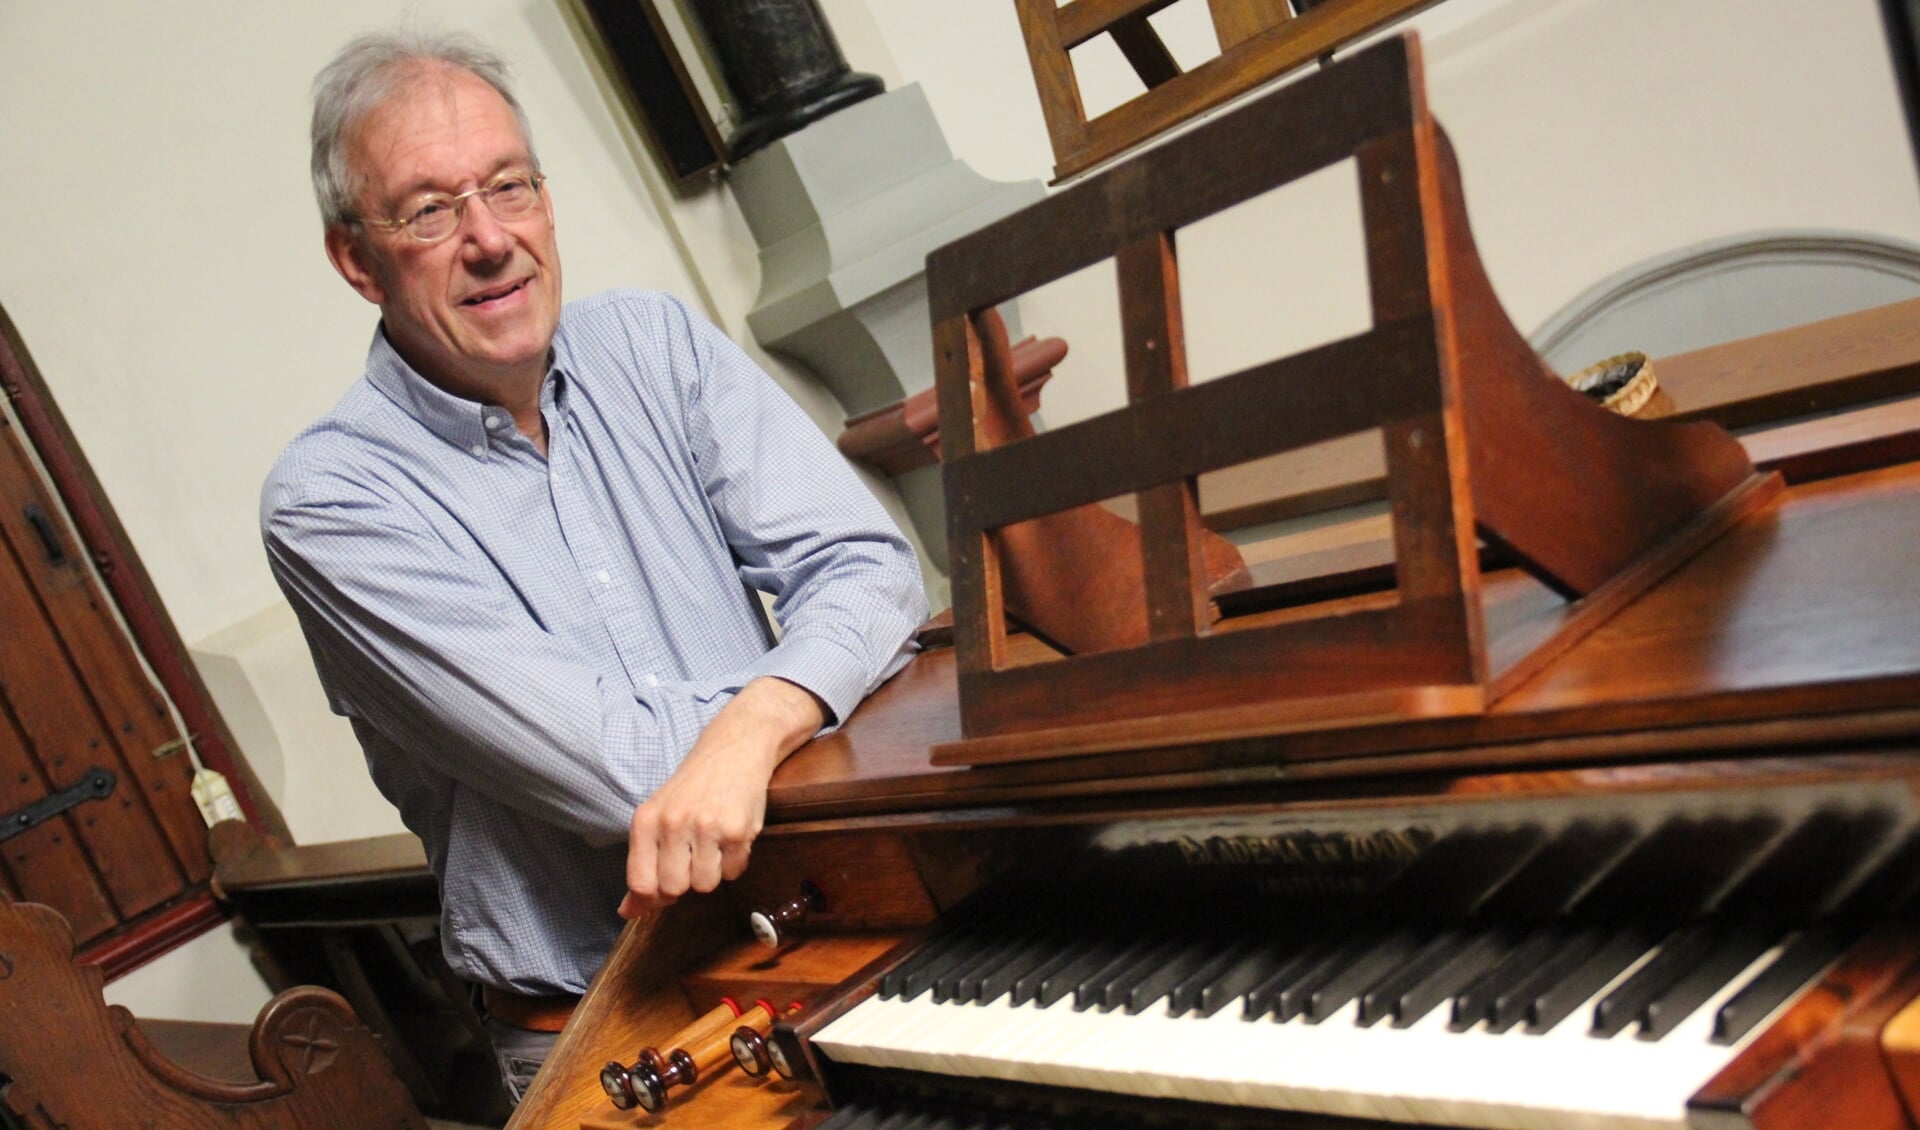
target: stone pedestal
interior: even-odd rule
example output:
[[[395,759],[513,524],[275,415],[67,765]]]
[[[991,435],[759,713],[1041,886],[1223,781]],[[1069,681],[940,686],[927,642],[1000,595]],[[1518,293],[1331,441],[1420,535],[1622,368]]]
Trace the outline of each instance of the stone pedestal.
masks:
[[[926,253],[1045,196],[1040,181],[1009,183],[984,179],[952,156],[921,89],[916,85],[864,100],[762,149],[732,168],[729,182],[760,249],[763,285],[747,323],[761,346],[804,364],[822,380],[851,418],[892,404],[933,385],[933,356],[924,272]],[[934,565],[945,569],[945,524],[937,468],[921,468],[894,480]],[[1018,323],[1011,309],[1002,311],[1017,336]]]

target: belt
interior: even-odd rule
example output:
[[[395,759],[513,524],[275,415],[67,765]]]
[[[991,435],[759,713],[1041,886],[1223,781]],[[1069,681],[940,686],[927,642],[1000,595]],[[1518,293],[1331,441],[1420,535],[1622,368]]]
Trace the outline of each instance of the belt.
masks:
[[[579,1002],[581,997],[567,994],[537,996],[517,994],[490,986],[481,986],[481,1002],[486,1012],[494,1019],[511,1026],[532,1031],[556,1033],[562,1030]]]

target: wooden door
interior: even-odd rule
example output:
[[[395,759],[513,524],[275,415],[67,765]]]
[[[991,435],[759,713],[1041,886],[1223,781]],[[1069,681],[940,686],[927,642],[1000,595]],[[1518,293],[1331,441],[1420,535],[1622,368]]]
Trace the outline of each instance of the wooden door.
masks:
[[[68,918],[80,949],[137,928],[185,900],[203,897],[210,870],[205,825],[191,794],[192,765],[163,700],[139,661],[54,497],[29,459],[17,427],[0,415],[0,835],[15,833],[0,841],[0,890],[6,897],[48,904]],[[113,776],[112,791],[19,831],[22,809],[85,782],[100,769]]]

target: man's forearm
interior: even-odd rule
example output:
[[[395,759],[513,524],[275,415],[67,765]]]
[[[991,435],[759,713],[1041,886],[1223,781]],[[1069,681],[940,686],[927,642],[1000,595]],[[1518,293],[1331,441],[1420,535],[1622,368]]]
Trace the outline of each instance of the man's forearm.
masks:
[[[744,872],[753,841],[763,826],[768,781],[781,762],[822,728],[828,713],[812,692],[783,679],[763,676],[748,683],[707,725],[672,778],[635,810],[629,842],[627,890],[619,911],[626,918],[662,906],[689,890],[709,891]]]
[[[689,755],[689,761],[702,745],[711,743],[767,750],[772,760],[764,767],[768,776],[790,754],[814,736],[826,724],[828,712],[819,699],[807,689],[780,677],[765,676],[753,679],[734,696],[706,726]]]

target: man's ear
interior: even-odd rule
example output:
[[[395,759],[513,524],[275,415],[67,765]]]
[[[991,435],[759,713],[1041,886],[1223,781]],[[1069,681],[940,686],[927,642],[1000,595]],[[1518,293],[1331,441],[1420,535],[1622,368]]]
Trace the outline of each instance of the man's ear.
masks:
[[[369,302],[383,306],[386,295],[370,250],[353,226],[345,224],[332,224],[325,229],[325,246],[328,257],[337,271],[353,289]]]

